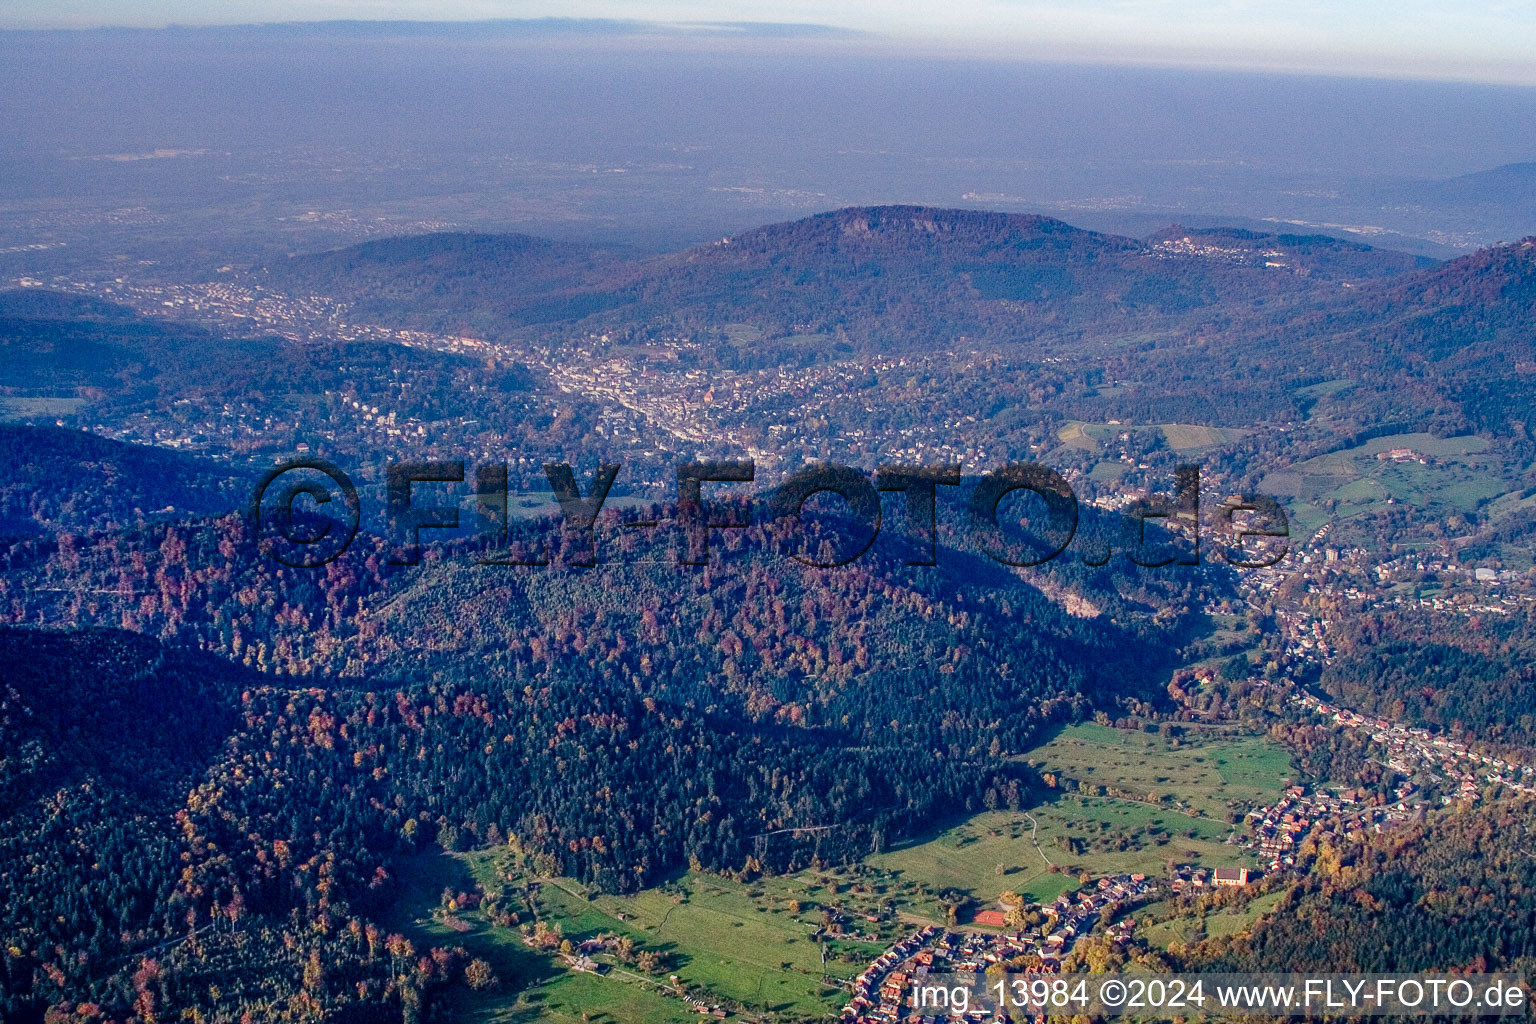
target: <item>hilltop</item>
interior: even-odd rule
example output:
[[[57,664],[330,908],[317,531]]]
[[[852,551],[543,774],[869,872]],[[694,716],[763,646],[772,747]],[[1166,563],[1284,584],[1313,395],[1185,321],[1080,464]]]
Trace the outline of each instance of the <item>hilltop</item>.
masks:
[[[1237,231],[1198,231],[1199,244],[1174,245],[1167,231],[1146,241],[1080,229],[1050,217],[910,206],[851,207],[755,229],[673,254],[651,256],[544,241],[524,236],[442,234],[381,241],[267,266],[266,280],[291,292],[325,294],[365,312],[447,330],[467,325],[492,337],[580,329],[608,332],[717,329],[727,323],[749,324],[769,338],[819,336],[860,349],[926,348],[962,337],[1000,342],[1063,340],[1114,324],[1156,331],[1177,330],[1217,309],[1325,294],[1329,282],[1377,278],[1425,266],[1423,259],[1318,236],[1260,236]],[[1271,259],[1231,258],[1272,248]]]

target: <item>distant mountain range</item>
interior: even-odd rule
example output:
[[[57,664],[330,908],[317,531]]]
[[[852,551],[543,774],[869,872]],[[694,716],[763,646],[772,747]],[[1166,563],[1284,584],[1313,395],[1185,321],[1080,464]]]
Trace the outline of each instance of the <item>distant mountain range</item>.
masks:
[[[1298,298],[1338,290],[1329,283],[1368,281],[1427,267],[1434,261],[1319,235],[1170,227],[1144,240],[1083,230],[1049,217],[920,207],[853,207],[753,230],[674,254],[654,256],[576,246],[516,235],[435,234],[385,240],[267,265],[264,277],[278,290],[324,294],[350,303],[363,314],[439,326],[463,322],[491,334],[561,322],[607,327],[663,321],[681,326],[738,322],[754,324],[771,335],[826,334],[857,346],[929,345],[962,335],[1003,341],[1074,335],[1111,321],[1166,326],[1203,309],[1263,297]]]
[[[463,20],[378,20],[344,19],[209,25],[172,24],[159,29],[123,26],[76,29],[0,29],[0,34],[62,33],[290,37],[365,39],[436,38],[453,40],[571,36],[618,36],[641,35],[682,36],[721,35],[733,38],[855,38],[867,34],[854,29],[813,23],[738,21],[674,21],[631,19],[546,17]]]

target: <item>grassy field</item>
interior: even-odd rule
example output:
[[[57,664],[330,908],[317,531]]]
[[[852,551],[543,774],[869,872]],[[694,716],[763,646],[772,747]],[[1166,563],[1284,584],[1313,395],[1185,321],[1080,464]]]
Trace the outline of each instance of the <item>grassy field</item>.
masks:
[[[1052,772],[1078,781],[1085,791],[1094,792],[1093,786],[1143,799],[1150,795],[1172,799],[1179,807],[1221,821],[1230,807],[1238,803],[1268,803],[1277,798],[1291,772],[1288,753],[1263,737],[1221,737],[1191,731],[1177,739],[1086,723],[1065,728],[1048,742],[1024,755],[1043,771]]]
[[[538,519],[559,516],[560,508],[551,489],[535,491],[510,491],[508,497],[508,512],[510,517],[522,519]],[[641,498],[631,496],[613,495],[604,500],[603,507],[605,511],[609,509],[644,509],[650,504]],[[580,486],[587,486],[584,481]],[[466,498],[466,512],[468,506]]]
[[[1217,938],[1246,930],[1280,903],[1284,896],[1282,891],[1252,899],[1245,905],[1202,912],[1192,912],[1170,901],[1152,904],[1134,912],[1138,922],[1137,935],[1154,948],[1167,949],[1174,944],[1187,944],[1203,938]]]
[[[1091,424],[1072,420],[1059,430],[1057,436],[1059,441],[1068,448],[1086,451],[1100,451],[1103,441],[1113,437],[1114,428],[1103,424]]]
[[[1339,378],[1295,389],[1295,394],[1304,398],[1315,399],[1339,393],[1353,386],[1357,382],[1348,378]]]
[[[520,1024],[531,1024],[536,1021],[557,1021],[563,1024],[675,1024],[699,1021],[699,1016],[678,999],[660,993],[649,987],[620,978],[564,971],[555,981],[528,993],[502,1019]]]
[[[662,889],[649,889],[633,896],[594,894],[592,899],[574,896],[559,887],[546,885],[541,893],[542,915],[560,922],[567,937],[583,938],[606,932],[632,936],[638,945],[665,953],[670,971],[683,980],[752,1007],[800,1016],[816,1016],[831,1008],[839,993],[821,983],[823,973],[846,977],[859,972],[866,960],[847,962],[834,959],[822,966],[819,945],[810,938],[818,923],[820,909],[817,897],[827,898],[826,889],[799,875],[769,879],[750,885],[689,874]],[[790,913],[790,900],[802,900],[800,914]]]
[[[42,416],[62,417],[74,414],[85,404],[85,399],[72,397],[0,397],[0,420],[9,419],[19,419]]]
[[[1178,452],[1191,452],[1232,443],[1241,439],[1249,432],[1239,428],[1226,428],[1193,424],[1132,425],[1070,421],[1058,431],[1058,439],[1066,448],[1094,452],[1099,451],[1119,434],[1126,432],[1134,433],[1159,432],[1171,450]]]
[[[1065,728],[1048,742],[1023,755],[1045,772],[1078,782],[1079,790],[1030,809],[982,813],[933,836],[870,859],[870,863],[930,889],[956,888],[986,902],[1008,889],[1047,901],[1078,884],[1075,875],[1123,872],[1163,873],[1169,860],[1213,866],[1252,865],[1250,857],[1225,841],[1234,831],[1225,816],[1235,806],[1273,801],[1290,771],[1288,754],[1263,738],[1190,734],[1178,740],[1088,724]]]
[[[1234,803],[1269,800],[1289,770],[1285,753],[1261,738],[1194,732],[1177,739],[1086,724],[1069,727],[1025,755],[1043,771],[1076,781],[1080,788],[1034,807],[984,813],[854,866],[739,882],[691,872],[631,896],[595,892],[570,879],[541,879],[507,848],[466,854],[422,854],[397,865],[404,894],[385,924],[419,946],[459,946],[489,962],[503,984],[498,991],[476,993],[457,985],[449,996],[459,1020],[524,1024],[684,1024],[699,1018],[666,979],[674,973],[685,988],[718,996],[758,1020],[817,1019],[840,1005],[844,995],[825,978],[850,978],[917,920],[943,921],[942,890],[958,889],[985,903],[1007,889],[1044,902],[1079,886],[1078,875],[1139,871],[1160,876],[1169,861],[1217,866],[1252,864],[1244,852],[1225,842],[1233,832],[1224,815]],[[638,950],[660,954],[664,965],[654,976],[608,958],[612,972],[599,977],[570,971],[553,954],[533,951],[513,927],[495,927],[479,909],[457,911],[454,928],[437,912],[442,891],[469,892],[479,887],[529,925],[536,919],[574,942],[604,934],[628,936]],[[810,938],[831,906],[848,914],[854,934],[822,944]],[[1165,922],[1170,942],[1200,926],[1206,932],[1243,923],[1212,918],[1202,924]]]
[[[1169,447],[1177,452],[1195,451],[1232,443],[1242,439],[1249,431],[1238,428],[1226,428],[1176,423],[1159,426]]]
[[[1287,498],[1287,512],[1300,529],[1309,532],[1324,522],[1384,509],[1389,501],[1424,508],[1432,506],[1459,512],[1471,511],[1507,492],[1510,488],[1495,461],[1480,456],[1487,448],[1487,441],[1477,436],[1442,438],[1426,433],[1386,435],[1355,447],[1321,455],[1268,475],[1259,487],[1263,492]],[[1410,449],[1429,458],[1428,464],[1377,459],[1379,454],[1398,448]]]
[[[535,879],[505,849],[460,855],[438,854],[410,858],[399,866],[405,895],[386,924],[422,947],[459,946],[489,962],[503,984],[498,992],[474,993],[458,985],[451,994],[452,1009],[466,1021],[489,1022],[587,1021],[632,1024],[681,1024],[699,1017],[673,990],[666,976],[674,973],[684,985],[740,1004],[759,1019],[817,1018],[839,1006],[846,996],[822,977],[850,978],[911,927],[889,909],[943,914],[933,895],[871,868],[801,873],[743,883],[688,872],[662,886],[626,896],[589,891],[572,879]],[[665,968],[653,977],[620,963],[602,977],[570,971],[553,955],[530,950],[514,928],[493,926],[478,909],[455,914],[467,931],[450,928],[436,911],[443,889],[470,892],[476,885],[487,894],[506,888],[505,906],[517,907],[524,923],[536,918],[574,942],[606,933],[630,937],[638,949],[661,953]],[[822,906],[837,906],[853,917],[853,928],[879,936],[872,942],[853,937],[829,940],[824,965],[821,944],[810,939],[820,924]],[[525,899],[529,882],[538,889],[531,909]],[[878,924],[864,920],[865,914],[880,914]]]
[[[1169,860],[1213,866],[1248,866],[1254,862],[1240,850],[1223,842],[1229,828],[1222,824],[1130,801],[1107,798],[1064,797],[1057,801],[1017,812],[1000,811],[981,814],[934,837],[873,857],[870,862],[907,880],[931,887],[959,889],[985,904],[1007,890],[1044,903],[1079,885],[1077,873],[1097,874],[1132,872],[1162,875]],[[1074,839],[1082,845],[1075,851],[1064,844]]]
[[[1094,464],[1089,473],[1089,478],[1095,482],[1108,484],[1117,482],[1122,478],[1129,467],[1124,463],[1117,461],[1101,461]]]

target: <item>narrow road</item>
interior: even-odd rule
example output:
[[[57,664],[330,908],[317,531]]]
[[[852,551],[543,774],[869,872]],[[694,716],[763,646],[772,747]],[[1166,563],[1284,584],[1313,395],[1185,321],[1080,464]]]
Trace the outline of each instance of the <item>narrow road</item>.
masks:
[[[1021,813],[1030,821],[1032,827],[1031,838],[1033,844],[1035,848],[1045,862],[1048,868],[1055,866],[1050,859],[1044,852],[1038,841],[1038,824],[1033,815],[1026,811]]]

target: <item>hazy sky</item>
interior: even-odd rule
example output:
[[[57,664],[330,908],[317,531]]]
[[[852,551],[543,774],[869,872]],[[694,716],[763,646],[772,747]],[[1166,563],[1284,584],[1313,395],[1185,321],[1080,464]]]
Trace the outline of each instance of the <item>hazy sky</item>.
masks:
[[[499,18],[592,17],[670,21],[756,21],[812,23],[856,29],[884,37],[868,44],[977,55],[1257,67],[1338,73],[1536,83],[1536,0],[1115,0],[1076,0],[1070,3],[1027,0],[855,0],[839,3],[789,0],[319,0],[0,0],[0,28],[233,23],[339,19],[465,20]]]

